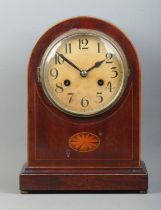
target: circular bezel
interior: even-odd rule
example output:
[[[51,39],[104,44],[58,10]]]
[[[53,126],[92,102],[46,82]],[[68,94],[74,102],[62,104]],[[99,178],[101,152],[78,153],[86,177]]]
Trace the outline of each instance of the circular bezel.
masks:
[[[118,102],[122,95],[124,91],[127,84],[128,78],[130,74],[126,57],[122,49],[118,43],[111,37],[104,33],[96,30],[88,29],[72,29],[68,31],[61,35],[57,38],[49,45],[44,54],[41,60],[40,67],[39,65],[40,71],[40,80],[42,88],[46,96],[49,100],[53,106],[54,106],[65,113],[69,114],[73,116],[84,117],[90,117],[95,116],[101,114],[110,109]],[[44,72],[45,72],[44,68],[45,62],[49,54],[56,44],[59,43],[61,44],[61,42],[68,38],[73,36],[77,36],[78,35],[90,35],[102,38],[109,42],[115,49],[118,53],[122,61],[124,68],[123,67],[124,72],[121,86],[120,86],[119,90],[115,96],[108,105],[109,106],[104,107],[98,111],[94,113],[80,113],[72,111],[65,107],[62,107],[58,102],[54,101],[50,93],[47,91],[44,80]],[[55,48],[55,52],[56,54],[56,50]]]

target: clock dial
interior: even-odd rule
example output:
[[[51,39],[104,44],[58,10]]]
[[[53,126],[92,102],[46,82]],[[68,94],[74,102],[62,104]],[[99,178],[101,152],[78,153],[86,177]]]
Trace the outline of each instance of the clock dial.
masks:
[[[99,32],[91,30],[81,30],[73,31],[73,30],[60,37],[51,44],[46,51],[42,59],[40,66],[40,77],[43,89],[46,95],[52,103],[55,106],[63,111],[73,115],[88,116],[96,115],[112,107],[118,100],[122,94],[125,88],[128,76],[128,70],[126,58],[120,46],[111,38]]]

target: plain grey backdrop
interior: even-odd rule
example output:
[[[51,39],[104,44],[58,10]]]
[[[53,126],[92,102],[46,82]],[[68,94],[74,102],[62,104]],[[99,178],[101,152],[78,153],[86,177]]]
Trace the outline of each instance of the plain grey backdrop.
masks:
[[[0,209],[6,210],[10,209],[14,210],[43,209],[66,209],[75,210],[84,209],[93,210],[97,209],[102,210],[125,209],[161,209],[161,0],[62,0],[0,0]],[[29,55],[35,43],[42,33],[54,24],[66,18],[80,15],[95,16],[111,22],[116,25],[126,33],[136,47],[140,60],[142,72],[142,147],[142,158],[146,163],[149,173],[149,194],[71,194],[23,195],[19,194],[18,185],[18,175],[23,163],[26,161],[26,69]]]

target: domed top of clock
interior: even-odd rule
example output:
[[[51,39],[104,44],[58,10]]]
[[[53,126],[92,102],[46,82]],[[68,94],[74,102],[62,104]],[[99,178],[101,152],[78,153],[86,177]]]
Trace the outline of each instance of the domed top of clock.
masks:
[[[37,50],[39,53],[37,64],[37,76],[44,96],[53,107],[69,115],[81,117],[89,117],[98,115],[109,110],[119,102],[120,98],[124,95],[131,72],[131,63],[129,63],[129,53],[134,55],[136,57],[135,51],[127,37],[117,28],[111,24],[96,18],[86,17],[75,17],[77,18],[68,19],[54,26],[45,33],[37,43],[34,49],[33,56]],[[32,55],[30,61],[32,63]]]

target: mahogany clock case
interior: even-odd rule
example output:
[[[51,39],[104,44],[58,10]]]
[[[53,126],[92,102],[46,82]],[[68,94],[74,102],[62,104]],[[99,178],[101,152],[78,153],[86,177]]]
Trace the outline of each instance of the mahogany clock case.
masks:
[[[32,52],[28,66],[28,132],[27,140],[28,150],[28,160],[22,169],[20,176],[20,191],[64,191],[69,190],[86,191],[97,190],[101,191],[112,190],[119,190],[142,191],[146,192],[148,188],[148,177],[145,165],[140,159],[140,84],[140,68],[138,58],[134,47],[125,34],[112,24],[96,18],[88,17],[76,17],[64,21],[52,27],[44,34],[41,37],[36,44]],[[72,29],[88,29],[97,30],[115,39],[124,52],[127,59],[130,75],[124,93],[115,105],[104,113],[90,118],[82,118],[69,115],[62,112],[52,105],[44,93],[38,78],[38,68],[44,53],[48,46],[59,36]],[[72,135],[81,132],[86,132],[94,134],[100,138],[100,144],[99,148],[93,151],[84,153],[73,150],[69,147],[68,141]]]

